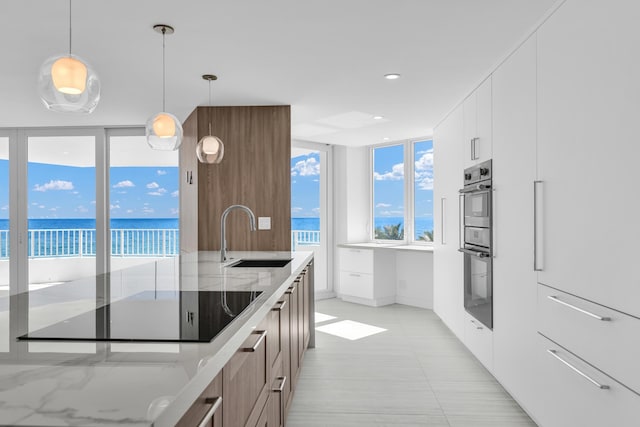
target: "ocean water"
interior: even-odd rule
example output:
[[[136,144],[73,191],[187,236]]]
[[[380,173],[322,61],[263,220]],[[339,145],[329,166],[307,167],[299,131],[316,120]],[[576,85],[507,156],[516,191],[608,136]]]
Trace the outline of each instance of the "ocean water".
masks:
[[[179,220],[176,218],[122,218],[120,219],[111,219],[111,229],[179,229]],[[63,219],[28,219],[28,229],[95,229],[95,219],[69,218]],[[9,230],[9,220],[4,219],[0,219],[0,230]]]

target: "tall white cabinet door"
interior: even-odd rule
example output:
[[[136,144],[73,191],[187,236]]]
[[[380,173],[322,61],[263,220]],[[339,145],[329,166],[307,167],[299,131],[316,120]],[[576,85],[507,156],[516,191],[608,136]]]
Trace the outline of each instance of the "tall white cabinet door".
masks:
[[[492,142],[493,136],[492,125],[492,79],[490,75],[463,103],[464,127],[464,147],[463,162],[464,168],[489,160],[492,156]]]
[[[532,369],[523,368],[535,364],[537,282],[533,266],[533,186],[536,170],[536,42],[534,35],[521,46],[493,75],[493,173],[494,195],[494,243],[495,251],[493,284],[494,288],[493,374],[519,402],[526,406],[535,400],[535,385],[537,373]]]
[[[637,225],[640,211],[637,182],[640,153],[638,122],[640,115],[640,62],[637,54],[640,43],[640,3],[623,0],[600,1],[592,0],[569,0],[538,30],[538,176],[542,182],[542,270],[539,275],[539,282],[636,316],[640,316],[640,271],[637,266],[640,229]]]
[[[434,222],[435,226],[434,245],[434,310],[454,333],[462,340],[464,335],[463,316],[463,263],[462,254],[458,252],[460,235],[460,219],[458,190],[463,186],[463,171],[462,158],[464,129],[463,124],[463,110],[460,106],[444,121],[434,131]]]

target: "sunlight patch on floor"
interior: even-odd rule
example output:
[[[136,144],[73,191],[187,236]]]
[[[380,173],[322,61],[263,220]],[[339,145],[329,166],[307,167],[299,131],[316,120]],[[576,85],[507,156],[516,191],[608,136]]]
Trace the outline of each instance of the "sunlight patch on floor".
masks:
[[[356,340],[386,331],[385,329],[370,325],[349,320],[345,320],[318,327],[315,330],[350,340]]]
[[[336,319],[336,317],[334,316],[329,315],[317,312],[315,312],[315,323],[321,323],[330,320]]]

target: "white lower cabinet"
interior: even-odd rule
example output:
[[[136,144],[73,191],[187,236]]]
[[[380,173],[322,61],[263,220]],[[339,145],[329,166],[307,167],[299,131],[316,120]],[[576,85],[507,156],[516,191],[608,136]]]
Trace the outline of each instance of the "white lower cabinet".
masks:
[[[464,342],[467,347],[482,364],[491,372],[493,369],[493,332],[472,316],[465,312]]]
[[[640,396],[593,366],[573,354],[561,346],[539,334],[536,353],[541,383],[541,392],[538,396],[540,409],[536,414],[536,420],[542,427],[603,427],[607,426],[624,427],[638,427],[640,420]]]
[[[640,337],[640,319],[625,314],[543,285],[538,285],[538,326],[540,333],[555,341],[574,353],[640,394],[640,369],[638,365],[640,358],[640,346],[637,341]]]
[[[389,257],[388,254],[383,253],[384,249],[375,249],[356,247],[340,247],[339,251],[340,271],[339,275],[340,281],[339,295],[343,300],[373,306],[380,306],[395,303],[396,284],[395,269],[395,257]]]

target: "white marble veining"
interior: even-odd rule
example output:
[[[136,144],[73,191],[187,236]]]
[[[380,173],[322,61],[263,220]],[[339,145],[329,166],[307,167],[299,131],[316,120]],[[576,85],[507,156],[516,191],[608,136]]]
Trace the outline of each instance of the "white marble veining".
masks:
[[[173,426],[230,358],[312,257],[312,252],[230,252],[231,258],[294,258],[285,268],[227,268],[219,262],[219,252],[199,252],[115,272],[109,275],[67,283],[12,297],[0,298],[0,400],[0,425],[35,426]],[[237,318],[210,343],[65,342],[17,341],[17,336],[94,309],[98,306],[144,291],[155,290],[232,290],[263,291],[248,311]]]

